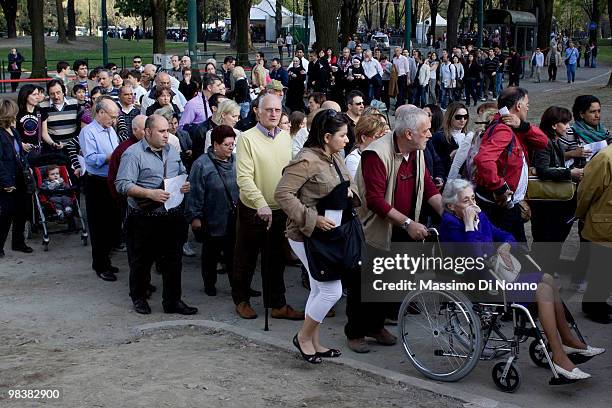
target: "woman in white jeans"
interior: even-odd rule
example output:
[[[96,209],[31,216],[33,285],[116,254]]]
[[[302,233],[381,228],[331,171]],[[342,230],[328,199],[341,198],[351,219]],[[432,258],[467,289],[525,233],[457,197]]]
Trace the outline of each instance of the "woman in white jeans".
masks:
[[[324,215],[320,215],[316,207],[317,203],[335,189],[341,182],[339,172],[344,180],[350,180],[349,173],[340,155],[348,141],[347,132],[347,120],[344,114],[328,109],[316,114],[304,147],[284,171],[275,193],[275,200],[288,217],[287,234],[291,247],[308,271],[309,266],[305,251],[304,240],[311,235],[316,228],[326,231],[330,230],[341,223],[342,211],[325,211]],[[314,364],[321,363],[324,357],[340,357],[341,351],[321,346],[319,338],[319,327],[328,312],[340,298],[342,294],[342,285],[340,280],[324,281],[315,280],[309,270],[309,278],[311,290],[305,307],[305,319],[302,327],[293,339],[293,343],[305,360]],[[356,192],[357,190],[352,181],[346,192],[352,206],[359,206],[360,202]]]

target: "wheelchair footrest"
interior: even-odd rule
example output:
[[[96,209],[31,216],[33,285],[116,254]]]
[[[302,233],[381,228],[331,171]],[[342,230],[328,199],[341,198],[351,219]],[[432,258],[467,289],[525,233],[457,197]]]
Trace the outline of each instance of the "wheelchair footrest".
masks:
[[[557,377],[559,378],[552,377],[549,382],[549,385],[565,385],[573,383],[577,381],[578,380],[570,379],[566,378],[562,376]]]

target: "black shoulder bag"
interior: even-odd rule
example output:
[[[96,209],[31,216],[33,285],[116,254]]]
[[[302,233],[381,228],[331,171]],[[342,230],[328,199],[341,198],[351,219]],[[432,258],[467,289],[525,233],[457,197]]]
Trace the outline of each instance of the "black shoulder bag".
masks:
[[[327,281],[338,280],[360,267],[361,263],[362,247],[365,240],[364,235],[360,221],[352,207],[351,202],[347,195],[350,182],[344,179],[338,166],[334,160],[334,165],[341,181],[334,189],[317,204],[317,211],[319,215],[324,215],[326,210],[343,210],[343,223],[328,231],[315,228],[310,237],[306,237],[304,242],[306,255],[311,276],[318,281]]]

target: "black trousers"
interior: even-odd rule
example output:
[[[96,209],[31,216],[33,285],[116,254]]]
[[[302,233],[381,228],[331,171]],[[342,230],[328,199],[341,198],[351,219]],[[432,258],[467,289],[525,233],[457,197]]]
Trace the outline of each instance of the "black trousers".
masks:
[[[548,71],[549,80],[556,80],[557,71],[557,67],[556,64],[549,64]]]
[[[227,275],[231,276],[233,272],[233,267],[234,247],[236,243],[235,234],[235,230],[229,232],[224,236],[211,236],[207,233],[203,233],[201,264],[201,272],[205,289],[215,287],[217,280],[217,263],[221,261],[225,262]]]
[[[21,77],[21,72],[11,72],[10,75],[10,79],[13,80],[20,79]],[[13,93],[17,91],[19,84],[19,82],[11,82],[11,92],[13,92]]]
[[[246,206],[239,201],[233,273],[229,274],[232,290],[232,297],[235,304],[250,300],[249,291],[256,266],[258,256],[261,252],[261,269],[264,294],[264,303],[267,307],[279,308],[286,305],[284,277],[285,260],[283,250],[287,217],[281,209],[273,211],[273,221],[270,230],[266,229],[267,225],[257,215],[257,211]]]
[[[477,202],[480,207],[485,213],[493,224],[497,227],[513,235],[513,236],[517,242],[526,242],[526,238],[523,219],[522,221],[520,207],[517,205],[509,209],[505,207],[501,207],[496,204],[486,202],[477,197]]]
[[[520,76],[520,75],[521,74],[517,73],[510,72],[509,77],[509,85],[507,86],[519,86]]]
[[[181,299],[182,247],[185,241],[185,233],[186,223],[181,210],[173,214],[160,216],[150,216],[129,214],[126,223],[126,234],[128,261],[130,268],[129,284],[130,290],[130,296],[132,300],[145,299],[151,278],[150,272],[154,261],[162,275],[163,288],[162,299],[163,305],[172,305]]]
[[[583,297],[583,303],[600,303],[602,308],[602,314],[605,314],[605,304],[608,297],[612,291],[612,279],[610,279],[610,266],[612,263],[612,248],[601,245],[602,244],[590,243],[590,259],[587,279],[588,285]],[[610,243],[604,243],[609,245]]]
[[[575,199],[568,202],[543,202],[531,201],[530,206],[532,214],[531,221],[531,228],[533,239],[535,243],[548,243],[544,249],[540,251],[533,251],[536,257],[538,262],[545,272],[551,274],[559,270],[562,245],[571,231],[573,223],[566,222],[572,218],[576,207]]]
[[[4,250],[4,245],[7,239],[9,231],[12,224],[12,247],[17,247],[25,245],[24,233],[25,223],[31,204],[31,195],[26,194],[23,190],[16,190],[10,193],[4,192],[0,192],[0,250]]]
[[[398,77],[397,83],[398,87],[398,93],[396,101],[396,109],[404,104],[407,96],[408,87],[407,80],[407,75],[403,75]]]
[[[101,273],[108,270],[111,265],[110,254],[114,244],[116,243],[120,233],[121,223],[120,214],[116,203],[112,197],[105,177],[101,177],[93,175],[87,175],[85,192],[86,200],[86,209],[92,252],[92,267],[96,273]]]

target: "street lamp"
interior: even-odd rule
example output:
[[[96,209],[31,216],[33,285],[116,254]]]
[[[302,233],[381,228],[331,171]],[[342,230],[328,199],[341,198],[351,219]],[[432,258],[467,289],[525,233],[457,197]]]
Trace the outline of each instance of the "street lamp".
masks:
[[[103,46],[103,65],[106,65],[108,62],[108,22],[107,13],[106,0],[101,0],[101,14],[102,32],[103,36],[102,40]]]

